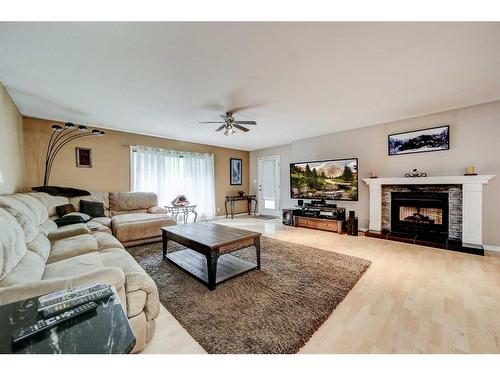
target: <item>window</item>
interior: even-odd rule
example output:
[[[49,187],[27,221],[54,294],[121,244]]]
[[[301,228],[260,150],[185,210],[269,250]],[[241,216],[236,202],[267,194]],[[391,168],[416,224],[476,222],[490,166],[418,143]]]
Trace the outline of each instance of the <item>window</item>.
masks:
[[[158,196],[159,206],[170,205],[172,200],[179,195],[185,195],[191,204],[197,205],[198,218],[202,220],[209,220],[215,218],[215,193],[214,170],[214,158],[212,154],[185,152],[140,146],[131,146],[131,181],[132,191],[155,192]]]

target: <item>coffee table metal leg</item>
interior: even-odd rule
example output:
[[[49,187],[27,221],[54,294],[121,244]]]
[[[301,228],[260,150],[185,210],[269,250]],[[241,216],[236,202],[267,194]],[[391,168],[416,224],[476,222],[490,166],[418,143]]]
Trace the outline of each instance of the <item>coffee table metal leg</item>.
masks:
[[[162,233],[162,241],[163,259],[166,259],[167,254],[168,240],[168,239],[165,232],[163,230]]]
[[[254,245],[256,249],[257,268],[258,269],[260,269],[261,265],[260,248],[260,238],[255,238],[254,241]]]
[[[207,260],[208,282],[208,286],[209,290],[214,290],[216,286],[217,264],[218,260],[218,256],[213,254],[212,255],[208,255],[206,256]]]

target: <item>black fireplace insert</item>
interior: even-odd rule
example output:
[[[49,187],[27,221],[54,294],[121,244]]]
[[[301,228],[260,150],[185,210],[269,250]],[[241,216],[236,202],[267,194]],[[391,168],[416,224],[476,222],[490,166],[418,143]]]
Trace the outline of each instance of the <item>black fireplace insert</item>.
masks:
[[[448,238],[449,226],[449,200],[448,193],[410,192],[391,192],[391,232],[423,235],[431,237]]]

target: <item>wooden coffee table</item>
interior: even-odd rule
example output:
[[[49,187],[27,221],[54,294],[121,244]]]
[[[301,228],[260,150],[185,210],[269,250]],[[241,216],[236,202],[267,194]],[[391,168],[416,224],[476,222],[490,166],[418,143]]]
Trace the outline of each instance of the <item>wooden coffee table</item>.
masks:
[[[235,276],[256,269],[260,269],[260,233],[230,227],[209,222],[198,222],[172,226],[162,227],[163,247],[163,259],[167,259],[207,285],[210,290],[214,290],[217,284]],[[256,252],[256,264],[228,253],[250,246],[255,246]],[[167,245],[169,240],[179,243],[188,249],[167,253]]]

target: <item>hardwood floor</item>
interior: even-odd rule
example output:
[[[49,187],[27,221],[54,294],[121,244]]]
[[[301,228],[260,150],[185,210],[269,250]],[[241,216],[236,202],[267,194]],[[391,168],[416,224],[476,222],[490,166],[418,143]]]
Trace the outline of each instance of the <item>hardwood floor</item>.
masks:
[[[323,325],[300,351],[300,353],[500,353],[500,254],[489,252],[483,257],[365,237],[354,237],[316,230],[283,226],[279,220],[261,220],[241,215],[232,220],[228,219],[218,220],[222,224],[258,231],[269,237],[339,252],[371,260],[372,264],[366,273]],[[143,353],[200,353],[205,352],[166,310],[162,309],[156,328],[155,336]]]

